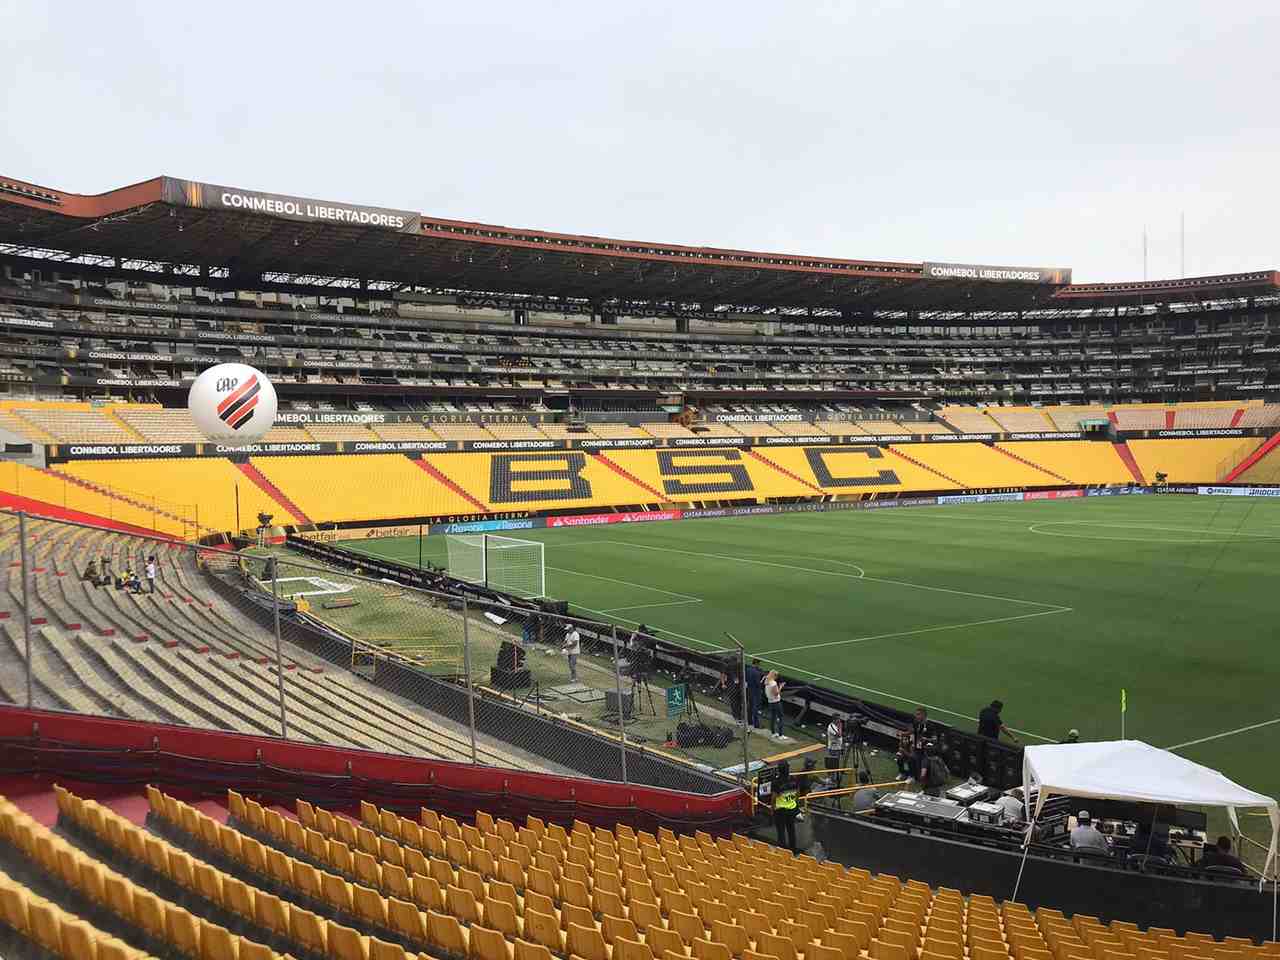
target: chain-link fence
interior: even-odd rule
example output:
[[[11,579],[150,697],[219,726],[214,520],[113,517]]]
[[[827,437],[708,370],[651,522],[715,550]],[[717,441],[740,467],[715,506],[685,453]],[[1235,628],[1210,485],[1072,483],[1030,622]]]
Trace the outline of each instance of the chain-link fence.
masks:
[[[4,648],[0,661],[0,698],[15,705],[214,729],[458,762],[547,771],[706,793],[723,791],[726,781],[660,745],[678,722],[665,714],[666,693],[629,666],[625,638],[614,638],[613,626],[544,612],[537,605],[513,606],[435,591],[302,557],[281,544],[231,550],[7,512],[0,516],[8,588],[0,609]]]
[[[279,543],[237,551],[3,511],[0,516],[5,591],[0,595],[0,699],[14,705],[230,731],[463,763],[546,771],[702,793],[720,793],[731,780],[752,781],[763,759],[787,758],[815,804],[847,812],[859,809],[860,773],[874,785],[890,784],[903,776],[891,749],[876,750],[857,734],[843,730],[838,751],[819,739],[781,743],[769,736],[755,665],[730,636],[720,651],[698,651],[596,619],[572,616],[566,604],[505,600],[483,591],[429,589],[444,584],[435,574],[397,571],[364,557]],[[1260,866],[1269,824],[1265,817],[1244,817],[1238,847]],[[1230,831],[1210,814],[1210,834]]]
[[[0,488],[18,496],[99,517],[144,531],[187,539],[196,537],[202,529],[199,520],[199,507],[195,504],[169,501],[151,494],[103,484],[76,475],[68,465],[40,469],[9,460],[0,464]]]

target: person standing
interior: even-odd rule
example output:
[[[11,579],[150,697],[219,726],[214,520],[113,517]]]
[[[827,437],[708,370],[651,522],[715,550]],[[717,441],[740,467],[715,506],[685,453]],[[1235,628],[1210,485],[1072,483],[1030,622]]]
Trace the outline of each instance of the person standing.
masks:
[[[777,833],[777,843],[794,854],[797,850],[795,823],[798,815],[798,790],[786,764],[783,764],[783,776],[777,783],[774,795],[774,820]]]
[[[929,765],[928,746],[930,738],[926,709],[919,705],[915,710],[911,726],[908,731],[908,775],[923,786],[929,782]]]
[[[152,555],[148,557],[145,567],[145,576],[147,581],[149,593],[154,594],[156,591],[157,568],[156,557]]]
[[[569,676],[570,682],[578,682],[577,668],[581,647],[580,637],[576,625],[570,624],[565,634],[562,648],[567,657],[569,668]]]
[[[826,747],[825,766],[830,771],[835,771],[841,768],[844,752],[844,726],[843,719],[836,714],[830,721],[826,729]],[[838,788],[841,784],[841,777],[839,773],[833,772],[828,774],[827,783],[829,789]]]
[[[1008,737],[1015,744],[1021,743],[1010,729],[1002,723],[1001,712],[1004,705],[1000,700],[994,700],[979,712],[978,721],[978,734],[992,740],[999,740],[1002,733]]]
[[[748,696],[748,722],[752,728],[760,728],[761,701],[763,696],[763,686],[764,674],[760,667],[760,660],[754,657],[745,669],[745,678]]]
[[[786,739],[783,735],[783,722],[782,693],[785,683],[779,681],[777,670],[772,670],[766,675],[763,686],[765,697],[768,703],[770,718],[770,739],[782,742]]]

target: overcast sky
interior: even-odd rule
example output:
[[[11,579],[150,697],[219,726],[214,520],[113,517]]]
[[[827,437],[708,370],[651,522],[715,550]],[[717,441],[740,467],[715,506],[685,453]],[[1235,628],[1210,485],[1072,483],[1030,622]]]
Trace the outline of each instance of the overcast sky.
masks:
[[[1077,282],[1141,279],[1144,224],[1152,278],[1179,276],[1179,215],[1185,213],[1188,276],[1280,267],[1280,56],[1280,1],[1113,0],[927,2],[530,3],[350,2],[219,4],[0,0],[0,173],[75,192],[96,193],[161,174],[253,189],[416,210],[431,215],[622,238],[853,258],[1074,267]]]

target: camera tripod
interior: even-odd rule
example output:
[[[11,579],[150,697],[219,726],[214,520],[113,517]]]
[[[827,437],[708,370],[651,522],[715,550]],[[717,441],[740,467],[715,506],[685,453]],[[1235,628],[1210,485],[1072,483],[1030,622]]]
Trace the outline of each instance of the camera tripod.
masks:
[[[649,683],[647,674],[642,673],[638,676],[633,677],[633,715],[645,715],[644,705],[647,703],[648,710],[647,715],[656,718],[657,716],[651,687]]]
[[[846,746],[846,766],[854,770],[854,780],[858,771],[864,771],[871,775],[870,754],[865,740],[856,739]]]

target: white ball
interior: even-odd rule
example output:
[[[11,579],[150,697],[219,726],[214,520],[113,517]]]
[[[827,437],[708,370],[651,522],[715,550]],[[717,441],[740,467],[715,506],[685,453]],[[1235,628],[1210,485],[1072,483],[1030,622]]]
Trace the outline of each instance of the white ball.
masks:
[[[273,386],[263,373],[248,365],[237,363],[223,363],[203,371],[192,384],[188,398],[188,408],[197,426],[209,439],[223,444],[240,445],[255,443],[263,437],[273,424],[277,413],[277,396]]]

